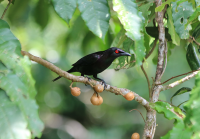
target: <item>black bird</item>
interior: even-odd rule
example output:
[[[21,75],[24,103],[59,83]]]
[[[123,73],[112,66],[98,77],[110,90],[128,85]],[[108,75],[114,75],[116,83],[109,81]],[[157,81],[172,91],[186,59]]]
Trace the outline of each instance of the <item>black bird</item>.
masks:
[[[66,71],[69,73],[74,72],[80,72],[81,74],[81,76],[88,75],[93,75],[94,78],[100,80],[104,83],[104,89],[106,85],[105,81],[97,77],[97,74],[100,73],[109,67],[114,60],[118,57],[123,56],[131,56],[130,54],[120,49],[115,47],[112,47],[104,51],[102,51],[96,52],[85,56],[77,61],[77,62],[72,65],[73,66],[70,70]],[[52,81],[55,81],[61,78],[63,76],[60,76],[56,78]],[[88,79],[90,79],[89,77]]]

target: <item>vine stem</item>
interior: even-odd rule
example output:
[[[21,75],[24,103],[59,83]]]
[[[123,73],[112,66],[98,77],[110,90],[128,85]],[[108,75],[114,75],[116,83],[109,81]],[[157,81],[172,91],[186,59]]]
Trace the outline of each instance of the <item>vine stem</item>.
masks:
[[[12,2],[12,0],[10,0],[8,4],[1,17],[1,19],[3,19],[9,7]]]
[[[142,117],[145,123],[145,120],[141,112],[137,109],[133,109],[128,112],[130,112],[134,110],[138,111]]]

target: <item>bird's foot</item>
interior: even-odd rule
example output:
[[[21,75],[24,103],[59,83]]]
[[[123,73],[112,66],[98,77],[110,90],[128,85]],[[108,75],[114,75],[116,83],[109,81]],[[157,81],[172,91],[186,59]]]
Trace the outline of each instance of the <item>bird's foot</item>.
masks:
[[[87,77],[89,82],[91,79],[90,77],[86,76],[86,79]],[[87,86],[87,84],[84,85]]]
[[[90,77],[86,76],[86,79],[87,77],[89,82],[91,79]]]
[[[105,89],[106,87],[107,89],[107,83],[106,85],[105,81],[102,81],[102,85],[104,85],[104,91]]]

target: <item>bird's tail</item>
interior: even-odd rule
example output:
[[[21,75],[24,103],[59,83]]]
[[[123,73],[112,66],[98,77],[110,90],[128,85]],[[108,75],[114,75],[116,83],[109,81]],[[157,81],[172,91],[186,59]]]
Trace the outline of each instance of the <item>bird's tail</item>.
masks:
[[[76,70],[73,66],[71,69],[67,71],[68,73],[75,72],[76,72]],[[61,78],[63,76],[59,76],[51,81],[53,81],[53,82]]]

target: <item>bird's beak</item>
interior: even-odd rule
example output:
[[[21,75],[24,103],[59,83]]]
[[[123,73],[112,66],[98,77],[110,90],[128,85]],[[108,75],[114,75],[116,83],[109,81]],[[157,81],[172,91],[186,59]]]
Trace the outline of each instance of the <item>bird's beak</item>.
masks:
[[[126,52],[124,52],[120,54],[122,55],[120,56],[130,56],[132,55]]]

